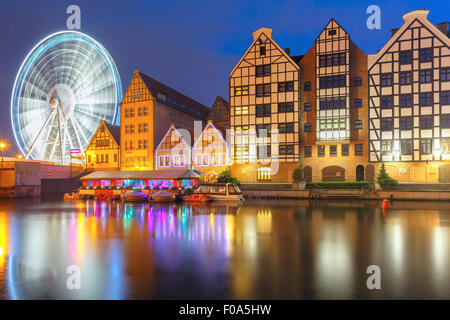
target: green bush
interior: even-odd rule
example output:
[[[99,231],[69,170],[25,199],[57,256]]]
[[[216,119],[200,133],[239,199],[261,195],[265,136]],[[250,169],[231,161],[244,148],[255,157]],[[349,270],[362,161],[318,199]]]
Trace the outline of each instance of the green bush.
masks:
[[[307,189],[313,189],[317,188],[328,189],[360,189],[364,187],[366,187],[371,184],[370,183],[365,181],[356,181],[358,182],[350,181],[331,181],[327,182],[321,182],[307,183],[306,186]]]
[[[399,185],[398,181],[389,176],[389,175],[386,171],[384,163],[383,163],[380,169],[378,174],[377,181],[382,187],[383,188],[385,188],[397,186]]]
[[[223,171],[219,174],[217,181],[217,182],[222,183],[234,183],[239,184],[240,182],[238,179],[232,176],[230,171],[228,167]]]
[[[304,181],[304,175],[303,168],[299,167],[295,168],[292,174],[292,178],[295,182],[299,182]]]

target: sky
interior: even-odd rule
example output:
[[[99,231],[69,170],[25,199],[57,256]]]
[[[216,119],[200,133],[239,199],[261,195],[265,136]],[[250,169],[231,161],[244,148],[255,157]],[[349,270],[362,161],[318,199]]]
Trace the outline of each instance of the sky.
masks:
[[[367,54],[375,53],[390,39],[390,29],[400,27],[403,22],[402,15],[413,10],[430,9],[428,19],[434,24],[444,21],[450,21],[450,1],[348,1],[328,0],[320,1],[288,0],[269,1],[223,0],[174,1],[133,0],[47,1],[1,0],[0,8],[0,139],[8,141],[8,155],[16,155],[17,151],[11,126],[10,111],[11,92],[17,72],[23,60],[36,43],[49,34],[66,29],[67,7],[73,3],[81,8],[81,31],[99,41],[111,55],[118,67],[124,92],[129,84],[133,71],[137,69],[208,106],[212,105],[217,94],[228,100],[228,79],[230,72],[252,42],[252,32],[262,27],[273,28],[272,38],[283,48],[290,48],[291,55],[305,54],[313,45],[316,38],[332,17],[350,34],[352,41]],[[369,5],[378,5],[381,10],[381,30],[369,30],[366,26],[367,15],[366,10]]]

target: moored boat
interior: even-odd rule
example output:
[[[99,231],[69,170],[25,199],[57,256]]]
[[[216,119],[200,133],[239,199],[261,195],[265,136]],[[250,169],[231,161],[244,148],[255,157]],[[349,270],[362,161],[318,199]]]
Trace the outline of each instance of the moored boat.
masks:
[[[132,190],[123,189],[121,193],[121,200],[124,202],[140,202],[147,201],[148,199],[148,195],[140,191],[132,189]]]
[[[165,190],[159,190],[150,195],[149,200],[152,202],[160,203],[161,202],[172,202],[176,200],[176,195]]]
[[[194,195],[205,195],[209,196],[212,201],[240,201],[244,200],[242,193],[238,185],[234,183],[207,183],[199,185],[199,188],[194,191]]]

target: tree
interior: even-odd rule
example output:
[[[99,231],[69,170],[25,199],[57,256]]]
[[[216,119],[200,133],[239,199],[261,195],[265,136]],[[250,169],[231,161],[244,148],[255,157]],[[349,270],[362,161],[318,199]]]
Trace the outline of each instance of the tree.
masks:
[[[377,181],[382,187],[394,186],[399,185],[398,181],[389,176],[389,175],[386,171],[384,163],[383,163],[380,169],[378,174]]]
[[[217,182],[222,183],[235,183],[239,184],[240,182],[238,179],[232,176],[230,171],[228,167],[225,170],[220,173],[218,177]]]
[[[292,174],[292,178],[295,182],[299,182],[304,181],[304,175],[303,168],[299,167],[295,168]]]

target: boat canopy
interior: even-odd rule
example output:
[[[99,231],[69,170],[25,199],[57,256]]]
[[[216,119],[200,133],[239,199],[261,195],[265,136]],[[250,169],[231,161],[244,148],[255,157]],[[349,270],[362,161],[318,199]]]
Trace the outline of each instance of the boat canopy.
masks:
[[[166,170],[160,170],[138,171],[96,171],[89,174],[80,178],[80,180],[84,181],[89,180],[147,180],[170,179],[197,179],[200,177],[200,173],[198,171],[190,169],[170,169]]]

